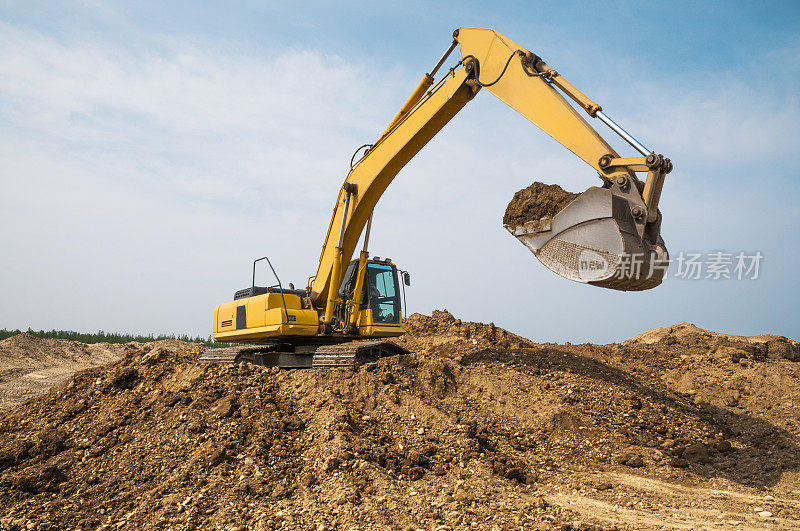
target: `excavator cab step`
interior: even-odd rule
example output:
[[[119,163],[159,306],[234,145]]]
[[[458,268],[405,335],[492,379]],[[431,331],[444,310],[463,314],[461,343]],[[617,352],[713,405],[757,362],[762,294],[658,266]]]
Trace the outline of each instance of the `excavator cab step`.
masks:
[[[580,194],[554,216],[531,220],[516,226],[505,225],[506,229],[534,253],[541,263],[556,274],[574,281],[620,291],[639,291],[653,288],[661,283],[668,265],[668,253],[660,233],[661,216],[659,211],[653,222],[649,222],[645,204],[635,187],[622,187],[615,182],[604,187],[592,187]]]

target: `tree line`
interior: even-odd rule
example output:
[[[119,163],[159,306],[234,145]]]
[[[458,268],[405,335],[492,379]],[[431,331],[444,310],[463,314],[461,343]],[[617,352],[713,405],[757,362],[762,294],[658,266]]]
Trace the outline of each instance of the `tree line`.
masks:
[[[163,334],[135,335],[100,331],[92,333],[58,330],[45,331],[41,330],[36,331],[29,328],[25,331],[17,330],[8,330],[4,328],[0,330],[0,341],[21,333],[25,333],[40,338],[48,338],[72,340],[84,343],[98,343],[102,342],[113,343],[119,343],[138,342],[142,343],[161,340],[171,339],[202,344],[207,346],[220,347],[229,346],[230,344],[213,342],[211,336],[205,338],[198,336],[194,337],[189,335]]]

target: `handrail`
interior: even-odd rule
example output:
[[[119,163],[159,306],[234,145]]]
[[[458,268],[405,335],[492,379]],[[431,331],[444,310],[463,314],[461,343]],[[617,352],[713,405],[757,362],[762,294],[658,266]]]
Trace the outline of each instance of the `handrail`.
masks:
[[[405,280],[399,282],[402,288],[403,297],[402,306],[402,312],[405,320],[408,316],[406,315],[407,311],[406,295],[405,288]],[[409,272],[397,269],[398,273],[402,275],[408,274]]]
[[[285,320],[284,322],[282,318],[282,324],[288,324],[289,322],[288,311],[285,300],[285,297],[281,283],[281,282],[277,274],[268,257],[265,256],[258,259],[254,260],[253,265],[252,283],[251,292],[251,296],[255,295],[255,288],[256,266],[257,262],[263,260],[267,260],[269,266],[278,282],[277,286],[279,287],[284,309]]]

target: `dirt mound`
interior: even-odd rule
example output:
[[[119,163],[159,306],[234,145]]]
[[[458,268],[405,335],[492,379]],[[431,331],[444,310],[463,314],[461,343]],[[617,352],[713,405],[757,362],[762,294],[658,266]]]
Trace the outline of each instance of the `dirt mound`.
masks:
[[[495,326],[493,323],[487,324],[472,322],[465,322],[456,318],[446,310],[434,310],[431,316],[427,316],[417,313],[413,314],[405,320],[404,324],[407,334],[396,341],[410,350],[418,350],[423,349],[451,357],[457,354],[465,349],[469,351],[491,346],[500,349],[516,349],[535,346],[533,342]]]
[[[102,365],[118,359],[123,355],[126,349],[125,345],[104,343],[86,344],[73,341],[57,339],[41,339],[26,333],[22,333],[0,341],[0,408],[17,403],[36,395],[63,381],[78,370],[94,366]]]
[[[122,359],[105,367],[89,368],[40,396],[4,411],[0,430],[0,527],[45,529],[115,527],[304,529],[367,528],[453,529],[470,527],[566,529],[671,527],[694,528],[736,524],[737,528],[790,527],[800,522],[800,452],[799,448],[800,364],[750,352],[735,361],[722,347],[734,348],[738,340],[698,337],[691,343],[658,341],[605,345],[535,344],[490,324],[462,322],[444,311],[410,316],[405,344],[413,354],[386,358],[353,370],[280,370],[249,366],[207,366],[196,363],[202,348],[191,344],[145,345],[129,349]]]
[[[712,334],[687,322],[681,322],[677,324],[669,327],[658,327],[650,329],[626,341],[625,344],[633,344],[637,343],[650,344],[660,341],[667,337],[680,338],[684,337],[697,336],[707,334],[710,338]]]
[[[552,218],[576,198],[579,194],[568,192],[557,185],[549,185],[539,182],[534,182],[528,187],[518,191],[507,206],[503,219],[503,224],[513,228],[530,221],[538,220],[546,217]]]
[[[662,343],[667,345],[676,343],[690,346],[699,343],[709,344],[716,351],[721,349],[734,358],[748,357],[748,355],[785,359],[793,361],[800,361],[800,342],[781,336],[764,334],[753,336],[740,336],[708,331],[686,322],[682,322],[669,327],[659,327],[648,330],[623,343],[627,345],[643,344],[647,345]]]

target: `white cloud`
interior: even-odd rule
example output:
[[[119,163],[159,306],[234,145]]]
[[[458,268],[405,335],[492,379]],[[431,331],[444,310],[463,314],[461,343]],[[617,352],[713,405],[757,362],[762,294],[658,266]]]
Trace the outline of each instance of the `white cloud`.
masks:
[[[0,32],[0,70],[14,74],[0,77],[0,108],[5,119],[19,131],[77,156],[114,166],[151,173],[156,186],[173,186],[188,193],[212,198],[238,190],[240,195],[263,182],[267,171],[275,182],[283,175],[312,183],[331,178],[326,173],[343,169],[354,139],[369,138],[391,111],[387,100],[399,91],[390,80],[396,71],[380,72],[349,64],[340,58],[308,50],[282,50],[268,57],[256,56],[246,49],[202,49],[186,43],[176,43],[163,55],[86,43],[61,44],[39,34],[5,25]]]

